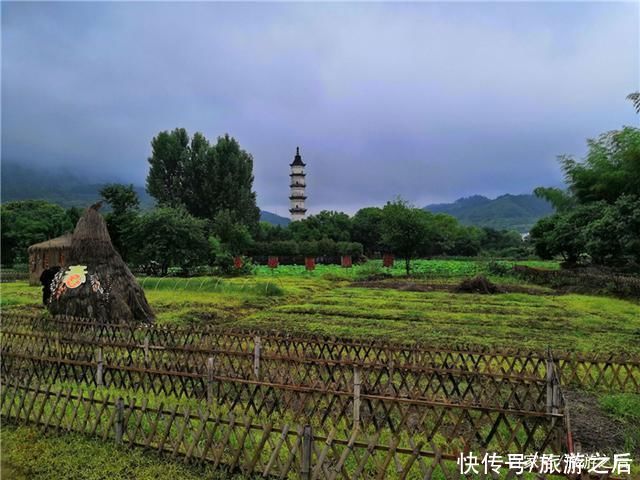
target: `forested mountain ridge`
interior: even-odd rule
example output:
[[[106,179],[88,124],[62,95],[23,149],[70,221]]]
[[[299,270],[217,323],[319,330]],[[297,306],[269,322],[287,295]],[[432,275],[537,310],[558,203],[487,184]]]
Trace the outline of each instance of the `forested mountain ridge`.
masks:
[[[528,232],[538,219],[553,213],[553,208],[547,201],[530,194],[515,195],[511,194],[506,194],[493,199],[478,195],[459,199],[452,203],[427,205],[424,209],[434,213],[443,213],[455,216],[462,224],[491,227],[497,229],[515,230],[522,233]]]
[[[11,162],[2,162],[1,192],[1,202],[32,199],[45,200],[65,208],[76,207],[84,208],[98,201],[101,197],[99,191],[106,183],[87,183],[83,181],[71,171],[65,170],[54,171],[50,170],[41,170],[33,166],[25,166]],[[151,209],[156,201],[148,194],[143,186],[134,186],[143,210]],[[261,220],[272,224],[285,226],[289,223],[289,219],[267,211],[261,211]],[[109,209],[106,205],[105,211]]]

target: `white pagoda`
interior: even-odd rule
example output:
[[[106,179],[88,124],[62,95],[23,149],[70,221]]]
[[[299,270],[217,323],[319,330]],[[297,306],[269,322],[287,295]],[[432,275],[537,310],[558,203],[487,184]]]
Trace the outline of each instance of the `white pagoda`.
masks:
[[[305,189],[306,185],[305,180],[306,175],[304,172],[305,163],[303,162],[297,146],[294,161],[290,164],[291,170],[290,176],[291,180],[290,185],[290,208],[291,220],[294,221],[304,219],[306,214],[305,202],[306,198]]]

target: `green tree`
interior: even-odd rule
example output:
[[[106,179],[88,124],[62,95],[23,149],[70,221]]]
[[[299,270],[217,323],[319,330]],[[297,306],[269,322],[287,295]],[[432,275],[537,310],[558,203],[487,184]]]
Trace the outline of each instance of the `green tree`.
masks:
[[[564,212],[569,210],[575,206],[575,199],[567,191],[553,187],[538,187],[534,190],[534,194],[539,198],[545,199],[554,207],[557,212]]]
[[[570,156],[559,157],[568,187],[568,192],[549,188],[538,188],[535,193],[551,201],[557,208],[557,213],[551,217],[540,220],[531,231],[531,236],[536,252],[546,258],[561,254],[569,264],[576,261],[586,253],[594,264],[614,266],[637,263],[640,256],[638,236],[640,229],[635,211],[639,204],[640,194],[640,129],[633,127],[624,127],[620,130],[608,132],[588,141],[588,153],[581,162]],[[628,97],[637,108],[639,96],[636,92]]]
[[[1,242],[2,264],[9,265],[18,262],[27,262],[27,249],[30,245],[56,237],[73,230],[75,224],[67,211],[57,205],[41,200],[27,200],[11,202],[0,205],[1,231]]]
[[[609,132],[601,135],[597,138],[588,140],[588,154],[582,162],[578,162],[571,156],[561,156],[560,161],[570,191],[575,198],[577,203],[581,204],[603,200],[611,204],[624,194],[640,196],[640,129],[633,127],[625,127],[621,130]]]
[[[233,212],[228,210],[222,210],[215,217],[213,225],[213,233],[220,242],[226,251],[233,255],[237,255],[246,254],[253,242],[249,231],[247,227],[238,221]]]
[[[138,219],[140,202],[133,185],[111,184],[107,184],[100,190],[100,194],[105,201],[111,206],[111,211],[105,215],[105,219],[111,238],[113,245],[125,261],[128,261],[130,256],[130,246],[133,230]]]
[[[292,222],[289,226],[293,239],[297,241],[307,241],[320,240],[326,237],[336,242],[341,241],[351,241],[351,220],[347,214],[341,212],[331,211],[321,211],[319,214],[310,216],[300,221]]]
[[[431,233],[428,222],[428,213],[420,209],[413,208],[400,198],[395,201],[389,202],[382,208],[381,237],[382,243],[394,253],[405,260],[406,275],[410,275],[411,260],[424,253],[429,246],[429,238]]]
[[[159,263],[163,275],[167,274],[169,266],[179,266],[185,269],[206,261],[210,248],[205,235],[205,221],[192,216],[184,208],[160,207],[142,215],[136,223],[133,235],[136,248],[132,250],[134,260],[142,266],[153,262]]]
[[[149,194],[155,198],[161,205],[176,207],[184,203],[185,192],[187,188],[185,184],[185,165],[190,155],[189,136],[184,128],[177,128],[170,132],[166,131],[161,132],[151,140],[152,154],[148,160],[150,167],[146,182],[146,188]]]
[[[370,255],[380,250],[381,246],[381,225],[383,216],[382,209],[377,207],[368,207],[359,210],[354,216],[351,221],[352,225],[352,230],[351,239],[362,244],[365,254]]]
[[[253,157],[241,148],[238,142],[227,134],[218,138],[216,144],[211,145],[202,133],[196,133],[191,139],[185,129],[176,129],[171,132],[162,132],[152,140],[152,155],[149,159],[150,168],[147,180],[147,191],[162,204],[170,206],[183,205],[193,216],[213,220],[220,211],[230,210],[241,224],[246,225],[254,233],[257,229],[260,213],[256,203],[256,194],[252,191],[253,183]]]

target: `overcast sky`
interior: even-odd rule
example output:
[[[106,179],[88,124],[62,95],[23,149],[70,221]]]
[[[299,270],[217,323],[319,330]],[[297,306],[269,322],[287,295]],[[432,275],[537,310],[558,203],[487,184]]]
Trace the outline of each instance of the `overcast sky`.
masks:
[[[380,205],[399,194],[418,206],[474,194],[529,193],[535,186],[559,184],[562,178],[555,156],[564,153],[585,154],[585,138],[639,121],[625,95],[640,88],[640,3],[374,3],[370,4],[316,3],[2,3],[2,160],[42,164],[51,169],[72,165],[89,180],[115,180],[144,185],[151,138],[160,131],[180,127],[204,133],[211,140],[227,132],[254,156],[255,187],[260,208],[287,214],[289,164],[299,144],[308,171],[308,206],[312,213],[328,208],[351,212],[368,205]]]

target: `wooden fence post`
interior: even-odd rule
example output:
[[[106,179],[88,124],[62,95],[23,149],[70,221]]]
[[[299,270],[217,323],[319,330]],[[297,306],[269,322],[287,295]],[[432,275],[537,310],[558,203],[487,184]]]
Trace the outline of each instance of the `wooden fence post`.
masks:
[[[550,349],[547,349],[546,372],[546,412],[551,414],[553,410],[554,398],[554,390],[553,383],[554,385],[553,366],[553,360],[551,354]]]
[[[312,429],[310,425],[305,425],[303,430],[302,447],[301,472],[301,478],[304,480],[309,480],[311,477],[311,458],[313,449],[312,444],[313,440]]]
[[[144,351],[144,359],[145,365],[148,364],[149,358],[149,344],[150,340],[149,337],[149,333],[147,332],[144,339],[144,347],[143,345]]]
[[[103,386],[103,354],[102,347],[98,347],[97,354],[97,362],[96,381],[96,385],[99,386]]]
[[[360,397],[361,389],[361,371],[360,366],[354,366],[353,379],[354,384],[353,393],[354,396],[353,401],[353,418],[354,428],[357,428],[359,426],[360,418],[360,411],[361,401]]]
[[[115,433],[115,441],[117,445],[121,445],[123,441],[124,423],[124,401],[122,397],[119,397],[116,403]]]
[[[254,336],[254,364],[253,369],[256,380],[259,380],[260,376],[260,368],[261,346],[261,340],[260,336]]]
[[[214,358],[210,356],[207,360],[207,403],[209,407],[213,404],[213,390],[214,368]]]

